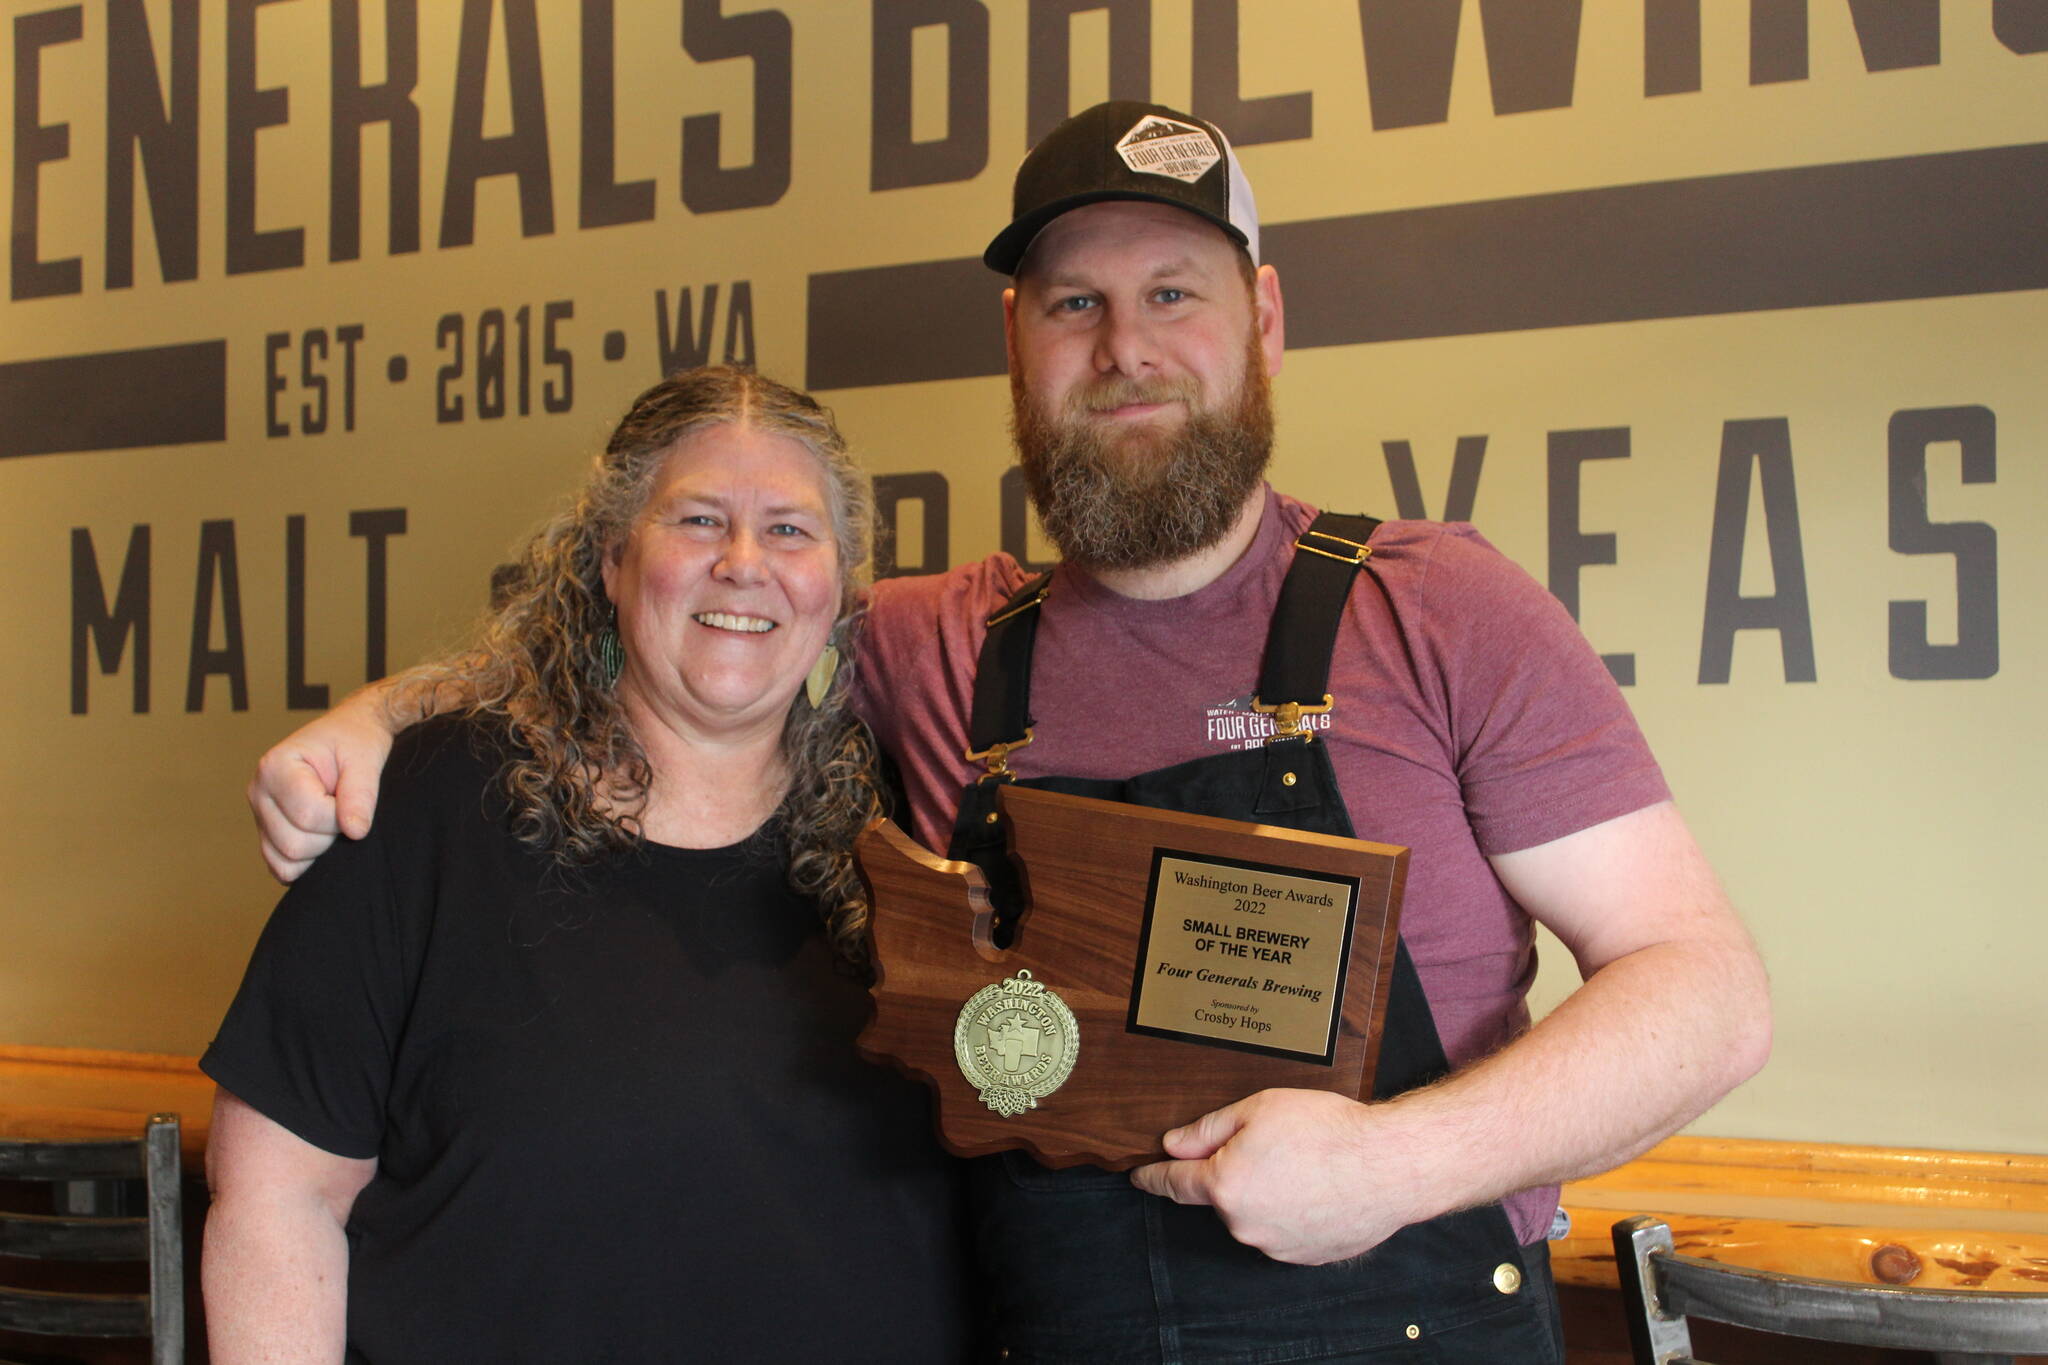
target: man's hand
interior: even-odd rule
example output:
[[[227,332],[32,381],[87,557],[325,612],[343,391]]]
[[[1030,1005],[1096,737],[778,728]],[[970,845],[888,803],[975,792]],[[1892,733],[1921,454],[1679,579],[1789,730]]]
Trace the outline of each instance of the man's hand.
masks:
[[[380,689],[374,687],[355,692],[335,709],[296,731],[262,756],[246,793],[262,839],[262,856],[279,882],[291,883],[341,834],[357,840],[369,832],[382,770],[394,738]]]
[[[1423,1173],[1416,1150],[1393,1117],[1398,1104],[1366,1105],[1329,1092],[1285,1089],[1261,1091],[1166,1134],[1163,1143],[1173,1159],[1136,1168],[1130,1178],[1139,1189],[1186,1204],[1212,1204],[1234,1238],[1277,1260],[1297,1264],[1323,1264],[1368,1252],[1403,1226],[1439,1212],[1418,1201]]]

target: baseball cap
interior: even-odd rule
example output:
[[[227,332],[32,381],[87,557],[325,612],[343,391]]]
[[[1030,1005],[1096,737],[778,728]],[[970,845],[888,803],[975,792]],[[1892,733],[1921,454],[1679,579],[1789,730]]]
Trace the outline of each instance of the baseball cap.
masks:
[[[1001,274],[1014,275],[1034,238],[1056,217],[1086,204],[1109,200],[1153,201],[1184,209],[1214,223],[1244,247],[1255,264],[1259,259],[1258,224],[1252,191],[1226,136],[1214,124],[1160,105],[1129,101],[1112,101],[1092,107],[1064,121],[1033,148],[1019,167],[1013,187],[1013,219],[984,250],[983,263]]]

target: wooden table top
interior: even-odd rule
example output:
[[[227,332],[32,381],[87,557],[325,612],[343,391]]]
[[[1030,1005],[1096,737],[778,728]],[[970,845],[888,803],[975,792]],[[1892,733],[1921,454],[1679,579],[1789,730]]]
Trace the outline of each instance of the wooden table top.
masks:
[[[213,1104],[215,1084],[198,1070],[195,1057],[0,1044],[0,1136],[45,1139],[138,1137],[151,1113],[170,1112],[180,1115],[182,1148],[188,1173],[201,1171]]]

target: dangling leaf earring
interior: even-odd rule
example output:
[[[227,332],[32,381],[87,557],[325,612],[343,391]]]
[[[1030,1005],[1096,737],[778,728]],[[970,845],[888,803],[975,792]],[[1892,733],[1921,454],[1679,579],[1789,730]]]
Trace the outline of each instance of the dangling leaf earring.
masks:
[[[617,630],[617,606],[611,605],[607,623],[600,632],[597,643],[597,653],[603,685],[608,689],[614,687],[622,673],[625,661],[623,645]]]
[[[835,675],[839,662],[839,652],[835,644],[828,642],[805,679],[805,694],[813,711],[821,709]]]

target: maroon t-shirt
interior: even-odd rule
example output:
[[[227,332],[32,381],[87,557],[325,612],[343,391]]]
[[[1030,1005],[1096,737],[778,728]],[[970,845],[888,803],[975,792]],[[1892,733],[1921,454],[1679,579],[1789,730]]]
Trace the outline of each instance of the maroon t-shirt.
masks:
[[[1394,520],[1374,532],[1371,562],[1394,605],[1367,584],[1353,591],[1332,655],[1330,713],[1309,718],[1331,755],[1357,836],[1412,849],[1401,924],[1449,1059],[1457,1067],[1495,1050],[1527,1027],[1526,992],[1535,970],[1531,921],[1496,879],[1486,857],[1538,845],[1667,798],[1665,782],[1612,678],[1557,600],[1467,525]],[[1123,598],[1069,565],[1056,568],[1036,636],[1030,696],[1036,739],[1009,760],[1020,777],[1055,775],[1113,779],[1265,741],[1272,724],[1250,708],[1270,620],[1296,539],[1315,509],[1271,491],[1254,543],[1226,573],[1191,595],[1156,601]],[[1030,576],[1007,554],[940,574],[878,583],[861,642],[856,703],[904,774],[915,838],[940,853],[947,848],[960,788],[981,769],[964,759],[975,669],[988,615]],[[1522,1242],[1542,1237],[1556,1204],[1551,1186],[1511,1197],[1508,1210]]]

